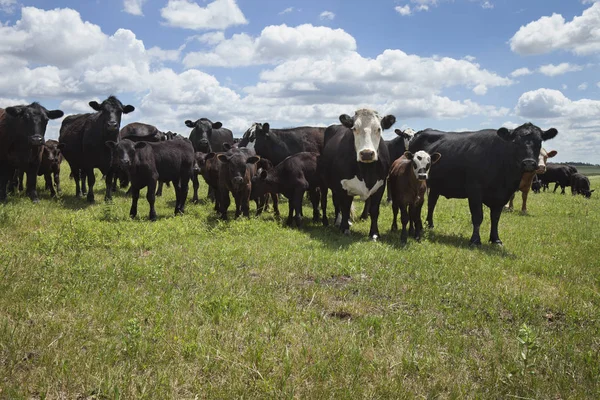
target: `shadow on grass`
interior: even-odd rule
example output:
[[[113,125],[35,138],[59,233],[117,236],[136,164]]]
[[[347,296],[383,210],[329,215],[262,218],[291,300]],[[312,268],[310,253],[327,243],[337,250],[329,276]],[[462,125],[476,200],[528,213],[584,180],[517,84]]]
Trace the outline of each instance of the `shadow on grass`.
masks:
[[[504,258],[517,259],[517,256],[507,250],[504,246],[500,246],[489,243],[485,243],[480,246],[471,246],[468,239],[465,237],[453,234],[447,234],[430,230],[426,230],[425,238],[432,243],[437,243],[468,250],[478,251],[486,254],[499,256]]]

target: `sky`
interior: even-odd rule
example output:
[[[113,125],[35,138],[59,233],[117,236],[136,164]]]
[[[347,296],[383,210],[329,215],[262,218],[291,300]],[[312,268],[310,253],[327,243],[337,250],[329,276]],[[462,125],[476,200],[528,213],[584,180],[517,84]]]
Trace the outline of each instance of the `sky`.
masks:
[[[325,126],[336,123],[340,114],[353,114],[358,108],[370,108],[398,118],[394,128],[419,130],[429,128],[452,131],[507,127],[511,129],[529,121],[544,129],[557,128],[560,135],[544,144],[545,149],[559,151],[554,161],[600,162],[600,0],[316,0],[0,0],[0,108],[37,101],[49,109],[62,109],[66,115],[92,111],[87,102],[100,101],[113,94],[137,110],[123,117],[122,126],[133,121],[147,123],[188,136],[189,132],[183,121],[202,117],[221,122],[239,138],[253,122],[269,122],[273,128],[312,125]],[[61,120],[51,121],[45,137],[57,139]],[[383,134],[386,139],[394,137],[393,129]]]

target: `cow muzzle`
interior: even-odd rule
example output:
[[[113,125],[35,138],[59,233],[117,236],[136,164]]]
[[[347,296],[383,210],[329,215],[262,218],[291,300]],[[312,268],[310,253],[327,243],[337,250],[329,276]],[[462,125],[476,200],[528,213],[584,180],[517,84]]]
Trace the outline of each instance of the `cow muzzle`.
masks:
[[[244,181],[243,177],[234,177],[232,180],[233,185],[237,187],[243,185]]]
[[[42,136],[38,135],[33,135],[35,136],[30,136],[28,139],[29,144],[33,146],[39,146],[44,144],[44,139]]]
[[[546,171],[546,166],[544,165],[538,165],[536,172],[538,174],[544,174]]]
[[[428,177],[427,174],[418,174],[418,180],[422,181],[426,181]]]
[[[370,150],[362,150],[359,154],[359,156],[360,162],[369,163],[376,161],[376,154],[374,151]]]
[[[523,171],[527,172],[531,172],[535,171],[538,166],[537,161],[538,160],[530,159],[526,159],[522,161],[522,167]]]

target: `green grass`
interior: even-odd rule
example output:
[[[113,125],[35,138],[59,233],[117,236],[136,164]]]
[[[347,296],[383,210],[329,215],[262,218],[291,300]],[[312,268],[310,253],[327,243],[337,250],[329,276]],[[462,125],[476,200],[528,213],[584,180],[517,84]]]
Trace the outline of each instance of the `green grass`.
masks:
[[[528,216],[505,212],[499,224],[504,247],[468,248],[471,226],[466,200],[439,200],[434,231],[426,231],[422,243],[400,244],[398,233],[390,233],[391,207],[384,205],[380,219],[381,242],[367,241],[369,222],[354,223],[351,237],[310,222],[301,230],[287,228],[270,214],[224,223],[216,219],[209,204],[188,204],[186,216],[173,217],[174,193],[165,187],[165,197],[157,201],[158,222],[147,222],[148,202],[140,198],[139,219],[128,219],[130,201],[120,191],[111,205],[100,202],[92,206],[74,198],[74,186],[63,166],[63,199],[53,200],[44,192],[40,204],[33,204],[24,196],[13,196],[0,209],[0,399],[43,399],[344,398],[468,398],[600,399],[600,197],[595,193],[591,199],[548,193],[530,196]],[[481,238],[489,236],[489,214],[487,208]],[[592,187],[600,187],[600,177],[593,177]]]

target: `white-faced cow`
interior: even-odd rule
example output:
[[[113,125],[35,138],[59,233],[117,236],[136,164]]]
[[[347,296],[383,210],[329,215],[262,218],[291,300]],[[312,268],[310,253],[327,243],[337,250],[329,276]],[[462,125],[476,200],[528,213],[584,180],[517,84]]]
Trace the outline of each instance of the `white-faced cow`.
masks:
[[[325,144],[322,155],[319,159],[319,171],[326,187],[332,190],[336,219],[341,217],[340,228],[344,234],[349,234],[349,226],[350,212],[354,196],[359,196],[363,200],[371,199],[370,209],[371,223],[369,237],[375,241],[379,236],[378,221],[380,202],[385,189],[384,185],[390,166],[390,161],[387,147],[381,137],[382,130],[390,128],[396,120],[392,114],[382,117],[375,111],[367,109],[361,109],[356,111],[353,117],[345,114],[340,116],[341,125],[332,125],[325,130]],[[326,202],[327,190],[322,190],[323,220],[324,225],[328,224],[326,213]]]
[[[473,229],[470,244],[481,245],[479,230],[483,219],[483,203],[490,208],[491,220],[490,243],[502,244],[498,234],[498,224],[503,207],[518,188],[523,172],[534,172],[538,166],[538,157],[543,141],[551,139],[559,133],[554,128],[544,131],[529,122],[512,130],[501,128],[497,130],[485,130],[474,132],[445,132],[430,130],[418,132],[411,142],[409,149],[412,153],[422,150],[432,153],[437,152],[444,155],[430,173],[428,182],[429,190],[427,219],[429,227],[433,227],[433,215],[436,203],[440,195],[450,198],[467,198],[472,218]]]
[[[527,203],[528,195],[533,186],[534,178],[536,178],[538,174],[544,174],[546,171],[546,163],[548,158],[551,158],[557,155],[557,151],[553,150],[549,152],[542,148],[539,155],[538,162],[538,169],[533,172],[524,172],[521,181],[519,185],[519,189],[522,193],[522,213],[525,214],[527,213]],[[513,210],[513,204],[516,193],[513,193],[508,204],[506,206],[508,210]]]

